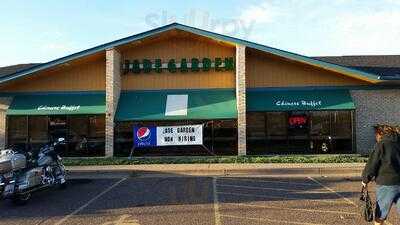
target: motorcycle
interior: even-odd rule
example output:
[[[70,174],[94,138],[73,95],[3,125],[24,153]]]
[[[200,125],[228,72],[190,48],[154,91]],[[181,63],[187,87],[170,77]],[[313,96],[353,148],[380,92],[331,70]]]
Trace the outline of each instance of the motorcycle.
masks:
[[[334,141],[331,136],[327,136],[326,138],[322,138],[317,140],[312,140],[310,143],[310,149],[315,151],[314,152],[314,153],[321,154],[328,154],[333,150],[334,146]]]
[[[26,204],[30,199],[33,192],[53,187],[66,188],[66,174],[62,159],[55,150],[58,145],[64,144],[64,138],[60,138],[55,142],[51,143],[44,146],[40,149],[37,157],[33,157],[33,153],[30,151],[24,153],[11,149],[4,150],[0,151],[0,198],[5,199],[11,199],[14,203],[19,205]]]

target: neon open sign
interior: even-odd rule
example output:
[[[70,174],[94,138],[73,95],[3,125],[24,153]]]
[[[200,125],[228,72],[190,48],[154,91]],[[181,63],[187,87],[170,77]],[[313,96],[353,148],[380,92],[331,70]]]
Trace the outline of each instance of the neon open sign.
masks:
[[[215,70],[216,71],[233,71],[235,67],[233,57],[229,57],[223,58],[217,57],[212,60],[206,57],[201,59],[197,58],[193,58],[189,60],[185,58],[183,58],[178,61],[174,59],[171,59],[166,62],[164,62],[160,59],[151,60],[147,59],[139,60],[125,60],[122,66],[123,74],[132,73],[138,74],[143,72],[144,73],[148,73],[153,72],[162,73],[163,71],[167,71],[171,73],[180,72],[194,72]]]

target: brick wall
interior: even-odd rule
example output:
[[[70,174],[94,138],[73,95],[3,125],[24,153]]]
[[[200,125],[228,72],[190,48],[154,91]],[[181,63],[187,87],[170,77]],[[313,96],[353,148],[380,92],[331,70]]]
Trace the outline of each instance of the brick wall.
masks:
[[[385,90],[352,90],[351,94],[356,106],[355,121],[356,119],[356,137],[357,153],[368,153],[373,148],[375,141],[374,132],[372,126],[379,123],[400,125],[400,90],[396,89],[389,89]]]
[[[237,107],[238,117],[237,121],[238,125],[238,155],[246,155],[246,82],[245,78],[246,72],[245,74],[246,69],[245,66],[246,62],[245,53],[246,49],[245,46],[237,45],[236,48],[236,95]]]
[[[114,149],[114,118],[117,107],[120,94],[121,86],[121,54],[117,50],[113,49],[108,49],[106,52],[106,117],[105,140],[105,153],[106,157],[112,157]]]

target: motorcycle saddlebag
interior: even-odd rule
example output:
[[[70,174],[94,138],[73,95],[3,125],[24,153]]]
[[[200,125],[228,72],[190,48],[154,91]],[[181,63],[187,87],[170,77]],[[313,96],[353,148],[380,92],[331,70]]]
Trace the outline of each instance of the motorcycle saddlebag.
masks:
[[[21,154],[17,154],[13,153],[14,154],[2,154],[0,158],[0,173],[2,174],[22,169],[26,167],[26,158],[25,156]]]
[[[23,174],[23,176],[19,176],[18,180],[17,180],[19,191],[23,191],[27,189],[32,188],[41,184],[42,184],[42,168],[38,167],[30,169]]]
[[[10,159],[3,157],[1,157],[0,160],[0,174],[3,174],[8,173],[12,171],[12,164]]]
[[[22,154],[14,154],[11,156],[11,160],[12,166],[14,171],[26,168],[26,157]]]

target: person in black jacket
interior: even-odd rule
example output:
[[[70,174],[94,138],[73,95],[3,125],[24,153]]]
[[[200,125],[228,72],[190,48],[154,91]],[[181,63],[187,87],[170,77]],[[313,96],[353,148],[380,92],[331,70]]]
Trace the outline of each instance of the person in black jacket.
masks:
[[[377,185],[376,192],[375,224],[384,224],[385,221],[393,204],[396,204],[397,211],[400,215],[400,152],[399,135],[396,131],[396,128],[386,125],[380,125],[375,127],[376,144],[374,149],[371,153],[367,163],[362,174],[362,184],[365,188],[370,181],[375,180]]]

